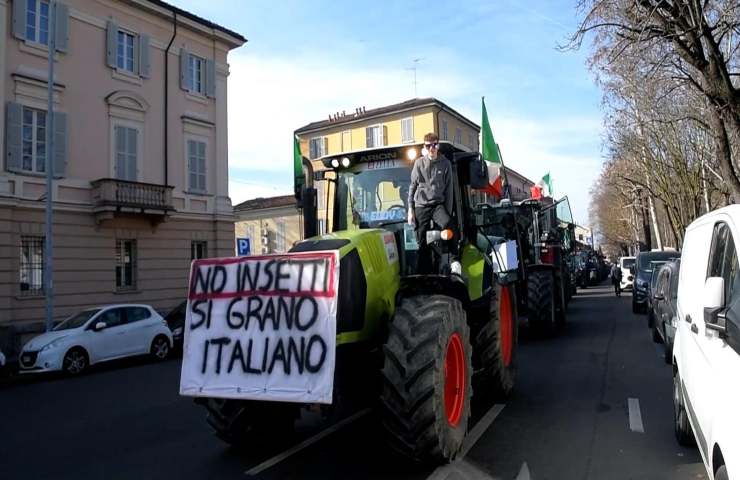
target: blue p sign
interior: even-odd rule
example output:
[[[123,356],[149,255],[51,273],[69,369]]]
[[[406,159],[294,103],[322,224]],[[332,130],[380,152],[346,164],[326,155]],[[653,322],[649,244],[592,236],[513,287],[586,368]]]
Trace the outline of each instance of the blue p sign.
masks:
[[[251,251],[250,246],[250,238],[237,238],[237,250],[238,256],[245,256],[250,255]]]

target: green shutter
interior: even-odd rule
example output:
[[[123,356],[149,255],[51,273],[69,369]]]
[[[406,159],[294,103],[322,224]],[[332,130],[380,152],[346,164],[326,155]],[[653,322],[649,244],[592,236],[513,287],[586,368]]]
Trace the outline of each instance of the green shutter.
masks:
[[[117,44],[117,38],[118,28],[116,24],[111,21],[107,21],[107,32],[106,53],[107,65],[112,68],[116,68],[117,64],[116,60]]]
[[[141,77],[146,78],[150,78],[150,36],[141,34],[138,38],[139,43],[138,68],[138,72]]]
[[[184,90],[189,90],[190,86],[188,80],[188,65],[189,53],[184,48],[180,48],[180,88]]]
[[[215,72],[215,64],[214,60],[206,59],[205,63],[206,71],[206,87],[205,92],[208,97],[215,98],[216,88],[215,81],[216,77]]]
[[[366,130],[366,148],[371,148],[373,145],[373,133],[372,127],[367,127]]]
[[[53,112],[54,128],[54,160],[53,173],[55,178],[59,178],[64,177],[66,173],[67,155],[67,114],[60,112]]]
[[[8,102],[6,108],[5,142],[6,148],[5,159],[5,168],[9,171],[17,171],[22,169],[22,124],[23,108],[20,104]]]
[[[65,53],[68,53],[69,35],[69,10],[67,5],[62,3],[56,3],[55,32],[55,46],[57,51]]]
[[[14,37],[21,40],[25,40],[25,30],[26,0],[12,0],[12,33]]]

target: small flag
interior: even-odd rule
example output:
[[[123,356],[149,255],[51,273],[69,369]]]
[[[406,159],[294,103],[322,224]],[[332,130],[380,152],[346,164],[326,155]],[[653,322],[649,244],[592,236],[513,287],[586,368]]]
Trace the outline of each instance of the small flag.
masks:
[[[544,175],[538,184],[543,191],[545,186],[546,187],[547,187],[548,192],[548,196],[552,197],[554,194],[553,184],[550,173],[549,171],[548,173]]]
[[[482,113],[481,150],[481,156],[486,162],[488,173],[489,185],[481,190],[499,200],[503,195],[503,185],[502,170],[503,166],[498,146],[495,142],[487,114],[484,98],[482,98]]]
[[[304,174],[303,167],[303,157],[301,153],[299,139],[295,134],[294,136],[294,190],[297,195],[299,191],[300,192],[306,181]]]

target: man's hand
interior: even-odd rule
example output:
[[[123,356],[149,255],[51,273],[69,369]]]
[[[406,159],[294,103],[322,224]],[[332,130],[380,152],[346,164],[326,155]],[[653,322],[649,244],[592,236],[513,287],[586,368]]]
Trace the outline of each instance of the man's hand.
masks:
[[[413,209],[409,209],[408,214],[408,224],[415,226],[415,217]]]

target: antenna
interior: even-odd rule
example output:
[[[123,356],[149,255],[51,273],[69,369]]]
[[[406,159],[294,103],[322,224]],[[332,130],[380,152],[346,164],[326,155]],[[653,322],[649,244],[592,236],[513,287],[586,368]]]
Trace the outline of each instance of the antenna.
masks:
[[[418,63],[423,60],[425,59],[423,58],[416,58],[412,60],[413,64],[413,66],[409,68],[406,68],[406,70],[412,70],[414,74],[413,87],[414,85],[414,98],[418,98],[417,89],[417,75]]]

